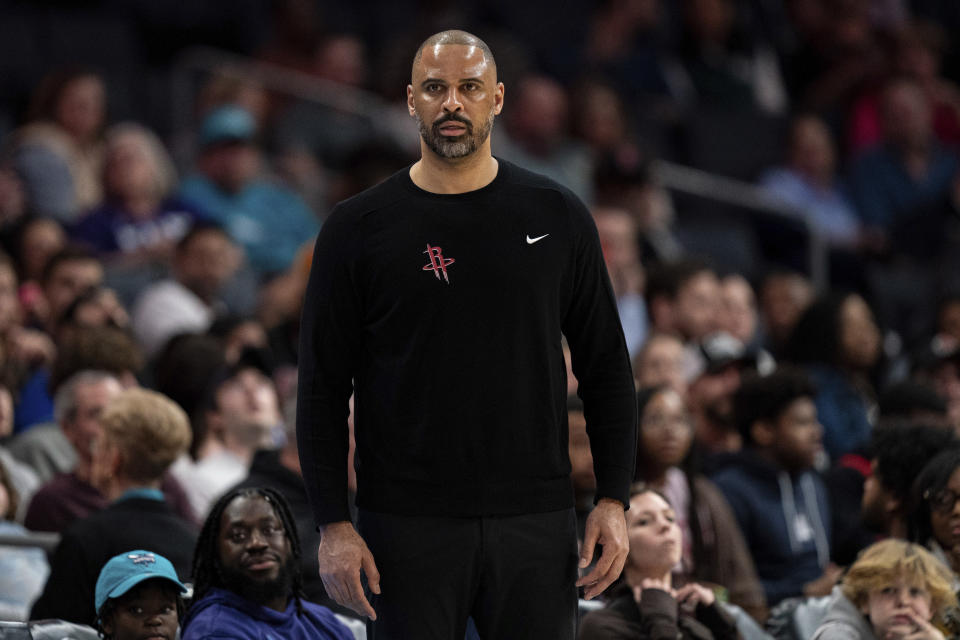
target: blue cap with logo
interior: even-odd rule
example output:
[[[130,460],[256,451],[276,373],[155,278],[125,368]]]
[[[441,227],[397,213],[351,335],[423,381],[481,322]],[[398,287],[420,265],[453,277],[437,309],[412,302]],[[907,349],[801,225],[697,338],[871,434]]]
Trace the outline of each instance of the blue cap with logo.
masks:
[[[254,118],[248,110],[236,105],[226,105],[215,109],[206,116],[202,122],[199,134],[199,143],[203,148],[215,144],[230,142],[248,142],[252,141],[256,133],[257,126]]]
[[[187,591],[186,587],[181,583],[171,562],[160,554],[142,550],[134,550],[114,556],[102,568],[95,587],[95,608],[98,616],[107,599],[122,597],[131,589],[145,580],[159,578],[171,581],[183,594]]]

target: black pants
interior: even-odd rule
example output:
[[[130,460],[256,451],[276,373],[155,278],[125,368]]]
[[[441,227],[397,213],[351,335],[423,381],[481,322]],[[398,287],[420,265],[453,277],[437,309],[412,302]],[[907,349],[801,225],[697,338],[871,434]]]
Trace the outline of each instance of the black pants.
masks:
[[[574,640],[576,630],[578,558],[574,509],[553,512],[504,517],[463,518],[398,516],[360,510],[358,522],[360,533],[371,550],[381,576],[381,595],[370,598],[379,619],[367,626],[370,640],[463,640],[468,617],[473,617],[482,640],[521,639]]]

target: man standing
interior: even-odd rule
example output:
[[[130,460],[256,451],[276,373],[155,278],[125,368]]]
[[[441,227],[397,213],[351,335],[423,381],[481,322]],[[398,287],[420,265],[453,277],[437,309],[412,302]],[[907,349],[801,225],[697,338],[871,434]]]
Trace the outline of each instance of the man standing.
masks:
[[[563,186],[491,156],[489,133],[505,99],[492,54],[484,42],[460,30],[432,35],[417,51],[407,92],[409,113],[419,122],[422,159],[379,185],[337,206],[328,219],[318,239],[303,311],[298,402],[298,440],[304,478],[322,536],[319,551],[320,571],[330,597],[372,619],[371,638],[462,638],[469,615],[483,637],[574,638],[577,586],[585,586],[588,599],[598,594],[620,574],[628,550],[624,512],[633,471],[636,432],[635,397],[627,352],[595,228],[584,205]],[[593,571],[577,580],[576,522],[567,449],[566,386],[561,337],[569,342],[595,461],[597,505],[588,519],[579,565],[588,566],[598,542],[604,550]],[[354,391],[359,536],[350,521],[347,502],[348,398]],[[371,600],[364,595],[360,570],[365,574]]]

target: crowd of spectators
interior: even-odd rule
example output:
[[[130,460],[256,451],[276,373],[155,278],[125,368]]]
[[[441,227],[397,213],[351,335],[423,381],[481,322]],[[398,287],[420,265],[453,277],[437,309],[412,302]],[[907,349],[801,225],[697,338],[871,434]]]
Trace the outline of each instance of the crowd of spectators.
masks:
[[[311,602],[338,609],[317,579],[316,534],[304,493],[293,427],[299,318],[315,235],[333,205],[403,168],[417,156],[416,127],[404,117],[409,58],[422,37],[455,23],[488,39],[508,96],[492,137],[493,153],[564,183],[587,203],[596,220],[638,387],[637,493],[628,518],[637,545],[623,580],[609,595],[610,609],[584,626],[584,638],[620,637],[624,623],[649,632],[649,616],[692,603],[702,625],[677,627],[686,635],[730,635],[738,609],[760,624],[781,603],[822,596],[849,610],[870,600],[846,571],[872,542],[889,536],[926,547],[960,586],[960,371],[960,94],[960,15],[951,2],[835,0],[640,0],[547,2],[377,3],[379,13],[306,0],[238,3],[220,36],[212,36],[212,7],[194,30],[153,51],[163,30],[145,3],[133,2],[114,18],[137,25],[146,51],[138,63],[169,71],[175,47],[209,42],[249,57],[251,68],[293,73],[323,101],[284,93],[258,75],[211,73],[197,89],[188,131],[172,130],[143,99],[150,87],[117,86],[130,61],[77,59],[33,74],[18,97],[0,93],[0,350],[0,536],[18,538],[53,532],[61,541],[51,552],[0,546],[0,619],[61,618],[120,636],[118,609],[101,614],[98,573],[111,557],[126,552],[164,562],[161,587],[110,594],[158,602],[197,629],[245,597],[263,610],[258,625],[333,625]],[[268,510],[285,536],[279,596],[225,572],[230,560],[211,540],[256,509]],[[656,169],[661,158],[753,183],[785,216],[763,217],[667,189]],[[581,524],[592,503],[592,463],[575,381],[568,370],[572,476]],[[821,283],[798,256],[797,221],[826,244],[829,276]],[[938,594],[933,622],[948,635],[960,616],[954,600]],[[0,12],[35,26],[62,9],[35,12],[0,1]],[[183,614],[179,588],[192,585],[204,606]],[[662,544],[677,546],[654,567],[640,550]],[[651,537],[662,519],[678,525],[666,544]],[[90,2],[85,15],[95,22],[111,3]]]

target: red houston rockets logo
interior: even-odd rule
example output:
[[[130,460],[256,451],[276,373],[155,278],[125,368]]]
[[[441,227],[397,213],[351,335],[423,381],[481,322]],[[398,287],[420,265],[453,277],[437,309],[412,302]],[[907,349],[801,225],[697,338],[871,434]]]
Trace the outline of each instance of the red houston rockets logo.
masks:
[[[427,243],[427,250],[422,253],[427,253],[430,258],[430,263],[422,267],[423,271],[433,271],[437,279],[440,279],[442,274],[443,279],[449,284],[448,272],[446,267],[456,262],[451,258],[444,258],[441,247],[433,247]]]

